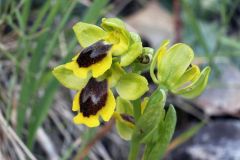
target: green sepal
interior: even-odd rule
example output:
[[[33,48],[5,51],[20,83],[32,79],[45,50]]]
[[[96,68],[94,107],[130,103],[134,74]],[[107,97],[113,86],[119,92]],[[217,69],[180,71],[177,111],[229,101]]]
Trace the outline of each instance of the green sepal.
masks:
[[[155,84],[159,84],[161,76],[159,71],[157,74],[157,78],[154,72],[155,69],[157,64],[158,67],[162,60],[162,58],[165,54],[166,53],[168,44],[170,43],[169,40],[164,40],[161,45],[159,49],[158,49],[154,55],[150,65],[150,75],[152,79]]]
[[[116,86],[116,89],[118,93],[120,96],[121,97],[127,100],[135,100],[139,98],[149,89],[148,87],[148,83],[145,77],[142,76],[135,73],[128,73],[121,76],[121,77],[118,82]]]
[[[147,144],[144,155],[143,159],[145,160],[149,160],[149,159],[153,160],[157,160],[162,159],[164,155],[168,145],[170,142],[174,132],[176,124],[177,119],[176,118],[176,112],[173,106],[171,104],[165,116],[165,118],[161,121],[160,122],[158,128],[158,134],[155,136],[153,141]]]
[[[173,93],[178,94],[186,98],[194,98],[198,96],[204,91],[206,87],[208,82],[208,78],[211,70],[210,67],[205,67],[204,69],[196,80],[186,87],[182,89]]]
[[[64,65],[60,65],[60,66],[55,67],[52,72],[53,72],[53,74],[59,82],[65,86],[66,87],[70,89],[77,90],[81,90],[87,83],[89,79],[90,78],[83,79],[79,78],[73,74],[72,70],[66,69]]]
[[[142,52],[142,44],[140,36],[136,33],[132,32],[130,32],[132,42],[131,43],[129,49],[125,54],[121,56],[120,61],[120,65],[123,66],[127,66],[131,64]]]
[[[135,129],[134,128],[132,139],[139,141],[142,143],[147,143],[151,138],[158,126],[158,124],[161,118],[162,113],[163,114],[166,97],[164,90],[159,92],[155,92],[156,94],[153,94],[150,98],[146,107],[143,113],[140,117],[136,124]],[[157,94],[158,93],[164,94],[162,95]]]
[[[116,86],[116,85],[118,82],[120,78],[125,72],[121,67],[119,64],[120,63],[115,62],[114,65],[113,63],[109,71],[110,73],[109,78],[108,76],[108,81],[111,88],[115,86]]]
[[[168,87],[170,87],[175,84],[178,79],[182,76],[187,69],[191,63],[194,57],[194,54],[192,50],[189,46],[185,44],[179,43],[180,44],[176,44],[169,49],[161,58],[161,60],[159,57],[158,70],[158,80],[159,80]]]
[[[83,48],[85,48],[98,41],[102,39],[106,36],[106,32],[101,28],[95,25],[81,22],[77,22],[73,27],[73,29],[76,35],[78,41]]]
[[[122,118],[121,117],[121,121],[117,119],[116,122],[116,129],[121,138],[125,140],[130,140],[132,135],[133,130],[134,129],[128,126],[130,125],[126,125],[131,122],[128,122],[124,123],[125,120]],[[131,103],[130,102],[119,97],[118,97],[116,101],[117,106],[116,107],[116,112],[121,114],[125,114],[131,116],[133,115],[133,107]]]

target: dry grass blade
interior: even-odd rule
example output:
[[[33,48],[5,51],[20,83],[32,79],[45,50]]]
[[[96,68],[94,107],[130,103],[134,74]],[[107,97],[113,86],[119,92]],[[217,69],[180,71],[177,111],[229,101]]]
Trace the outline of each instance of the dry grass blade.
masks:
[[[19,160],[24,159],[25,156],[32,160],[38,160],[35,157],[29,150],[26,146],[20,139],[14,131],[7,123],[2,114],[0,110],[0,128],[3,132],[1,133],[3,134],[9,139],[14,147],[15,150],[17,155],[18,155]],[[12,148],[11,149],[12,151]]]

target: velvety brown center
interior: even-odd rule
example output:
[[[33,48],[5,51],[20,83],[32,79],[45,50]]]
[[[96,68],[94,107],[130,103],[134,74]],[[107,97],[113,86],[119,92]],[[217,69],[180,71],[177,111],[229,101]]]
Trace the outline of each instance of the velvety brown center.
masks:
[[[78,57],[77,60],[77,64],[78,62],[79,67],[87,67],[98,62],[104,58],[105,56],[106,58],[107,53],[110,49],[112,45],[108,44],[103,44],[105,43],[101,40],[84,49],[82,51]]]
[[[96,115],[99,110],[105,105],[107,98],[108,92],[107,79],[99,82],[95,80],[97,79],[91,78],[88,83],[85,87],[81,92],[79,99],[80,107],[80,112],[82,112],[84,117],[88,117],[91,115]]]

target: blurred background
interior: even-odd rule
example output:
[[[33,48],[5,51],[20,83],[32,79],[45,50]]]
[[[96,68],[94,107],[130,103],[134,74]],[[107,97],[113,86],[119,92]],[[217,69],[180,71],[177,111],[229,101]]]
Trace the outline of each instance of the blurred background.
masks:
[[[73,113],[71,112],[72,92],[60,85],[51,73],[52,68],[69,60],[80,48],[72,29],[73,24],[79,21],[98,24],[102,17],[119,17],[125,21],[129,30],[137,32],[142,36],[144,46],[149,46],[157,49],[163,39],[170,39],[171,43],[184,42],[192,47],[196,55],[194,63],[203,67],[209,65],[213,68],[208,87],[203,95],[193,100],[186,100],[171,94],[168,103],[173,103],[177,110],[178,119],[176,131],[165,157],[166,160],[240,160],[240,154],[240,88],[240,0],[124,0],[0,0],[0,160],[23,160],[27,159],[52,160],[84,159],[97,160],[126,160],[129,147],[129,143],[119,138],[116,132],[113,120],[96,128],[92,129],[72,124]],[[150,80],[150,85],[154,87]]]

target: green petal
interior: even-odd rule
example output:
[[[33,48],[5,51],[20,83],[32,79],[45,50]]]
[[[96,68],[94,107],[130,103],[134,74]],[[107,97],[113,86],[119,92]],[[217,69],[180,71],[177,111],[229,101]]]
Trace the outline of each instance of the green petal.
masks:
[[[112,65],[110,71],[110,76],[108,77],[108,81],[110,85],[110,87],[114,87],[117,83],[120,78],[125,72],[121,67],[119,64],[120,63],[115,63],[113,64]]]
[[[133,107],[131,103],[130,102],[119,97],[118,96],[116,103],[117,101],[116,111],[121,114],[133,115]],[[117,120],[116,123],[116,127],[117,131],[121,138],[122,138],[126,140],[130,140],[132,135],[133,129],[131,128],[125,123],[121,121]],[[122,120],[124,121],[123,118]]]
[[[154,134],[158,126],[160,120],[163,119],[164,113],[164,108],[166,97],[165,93],[164,91],[160,91],[159,94],[155,94],[153,98],[152,96],[149,98],[153,100],[149,100],[148,104],[151,103],[150,106],[147,106],[143,113],[140,117],[136,124],[136,126],[134,129],[132,139],[139,141],[142,143],[149,143],[155,136]],[[157,100],[158,102],[156,103],[153,101]]]
[[[80,44],[83,48],[87,47],[96,42],[102,39],[106,36],[106,32],[102,29],[99,27],[95,25],[90,24],[81,22],[79,22],[73,26],[73,29]]]
[[[129,48],[131,38],[130,34],[126,29],[124,22],[116,18],[104,18],[102,19],[102,23],[101,25],[104,30],[108,32],[108,36],[103,40],[107,40],[106,41],[113,44],[111,51],[114,56],[118,56],[124,54]]]
[[[132,41],[129,49],[125,54],[121,56],[120,65],[123,66],[127,66],[131,64],[142,52],[142,44],[140,36],[136,33],[132,32],[130,32]]]
[[[117,103],[116,110],[117,112],[126,114],[133,115],[133,105],[130,103],[131,102],[120,97],[118,97],[116,103]]]
[[[187,98],[193,98],[199,96],[204,90],[205,89],[208,82],[208,78],[211,70],[210,67],[206,67],[201,73],[198,79],[196,79],[193,83],[186,87],[176,92],[175,93],[175,94],[179,94],[184,97]]]
[[[197,78],[198,78],[200,74],[200,70],[198,66],[194,65],[186,71],[174,85],[172,89],[173,90],[177,90],[181,87],[182,87],[186,84],[190,82],[192,82]]]
[[[171,47],[167,52],[162,58],[161,63],[159,63],[158,68],[158,73],[160,81],[169,87],[171,87],[184,73],[187,69],[188,67],[191,63],[194,57],[194,54],[192,50],[188,45],[179,43]]]
[[[64,65],[61,65],[53,69],[53,71],[52,71],[54,76],[56,77],[58,81],[66,87],[70,89],[77,90],[81,90],[87,83],[89,79],[90,78],[82,79],[81,79],[74,75],[72,71],[64,67]]]
[[[128,100],[135,100],[143,95],[149,89],[148,87],[148,83],[145,77],[139,75],[135,73],[129,73],[124,75],[123,75],[118,82],[116,86],[116,89],[118,93],[120,96],[121,97]]]

